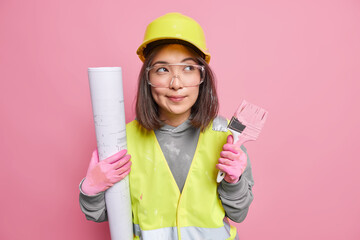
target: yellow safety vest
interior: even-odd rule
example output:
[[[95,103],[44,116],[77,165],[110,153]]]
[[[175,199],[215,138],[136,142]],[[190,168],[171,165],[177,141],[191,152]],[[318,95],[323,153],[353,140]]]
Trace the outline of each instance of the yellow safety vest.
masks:
[[[225,212],[218,196],[216,178],[218,171],[215,166],[218,161],[222,147],[226,142],[228,132],[214,131],[210,125],[205,132],[200,133],[197,146],[182,193],[180,192],[155,135],[154,131],[147,131],[135,120],[126,125],[128,151],[131,156],[130,188],[134,229],[134,239],[155,240],[171,240],[175,239],[190,240],[207,239],[211,240],[234,239],[236,235],[236,228],[230,225],[225,217]]]

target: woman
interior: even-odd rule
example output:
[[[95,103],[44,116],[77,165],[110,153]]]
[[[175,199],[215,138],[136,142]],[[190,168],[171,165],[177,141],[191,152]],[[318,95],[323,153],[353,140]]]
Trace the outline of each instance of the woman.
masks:
[[[138,49],[137,54],[144,63],[140,72],[136,106],[136,119],[126,126],[128,151],[131,156],[124,150],[100,162],[95,150],[86,176],[80,185],[80,205],[88,220],[99,222],[107,220],[104,191],[129,174],[135,239],[237,239],[236,228],[229,224],[227,217],[236,222],[244,221],[253,198],[252,191],[253,181],[250,164],[244,147],[235,144],[232,137],[227,130],[227,120],[218,116],[218,102],[213,74],[209,66],[210,55],[207,51],[203,32],[199,24],[189,17],[176,13],[171,13],[158,18],[148,25],[143,43]],[[215,183],[218,170],[222,170],[227,175],[220,184]]]

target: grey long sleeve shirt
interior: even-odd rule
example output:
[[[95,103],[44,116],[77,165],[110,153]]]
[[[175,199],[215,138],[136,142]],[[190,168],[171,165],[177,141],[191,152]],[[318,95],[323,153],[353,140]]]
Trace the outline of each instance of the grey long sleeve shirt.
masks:
[[[196,128],[191,125],[189,119],[177,127],[166,125],[155,131],[155,134],[167,162],[181,193],[184,186],[189,169],[195,152],[200,132],[200,129]],[[252,190],[253,180],[250,161],[248,157],[247,163],[247,167],[237,183],[233,184],[227,183],[225,180],[220,183],[218,187],[218,192],[227,217],[236,222],[240,222],[244,220],[247,214],[250,205],[253,199]],[[93,196],[88,196],[81,191],[81,185],[83,180],[80,184],[80,206],[87,219],[92,221],[99,222],[106,221],[107,219],[104,192],[99,193]],[[242,145],[241,149],[247,154],[246,150]]]

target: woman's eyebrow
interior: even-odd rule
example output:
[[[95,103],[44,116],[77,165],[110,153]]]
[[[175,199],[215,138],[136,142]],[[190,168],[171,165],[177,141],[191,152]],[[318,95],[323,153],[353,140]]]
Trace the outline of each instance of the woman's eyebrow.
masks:
[[[181,61],[181,62],[185,62],[189,60],[191,60],[195,62],[197,61],[193,58],[191,57],[187,58],[186,58]]]
[[[196,64],[196,60],[194,58],[190,57],[184,59],[180,62],[182,63],[190,60],[195,62]],[[156,61],[153,65],[152,63],[153,66],[157,64],[169,64],[169,62],[163,61]]]
[[[168,62],[164,61],[158,61],[153,64],[150,65],[163,64],[170,64]]]

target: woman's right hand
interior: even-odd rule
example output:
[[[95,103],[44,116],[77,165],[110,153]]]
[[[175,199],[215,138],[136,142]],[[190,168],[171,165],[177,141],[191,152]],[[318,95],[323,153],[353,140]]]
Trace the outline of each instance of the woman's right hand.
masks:
[[[82,184],[82,190],[85,194],[90,195],[95,195],[98,193],[106,190],[124,178],[129,174],[131,165],[130,156],[125,149],[99,162],[98,152],[96,148],[93,153],[91,158],[86,177]]]

